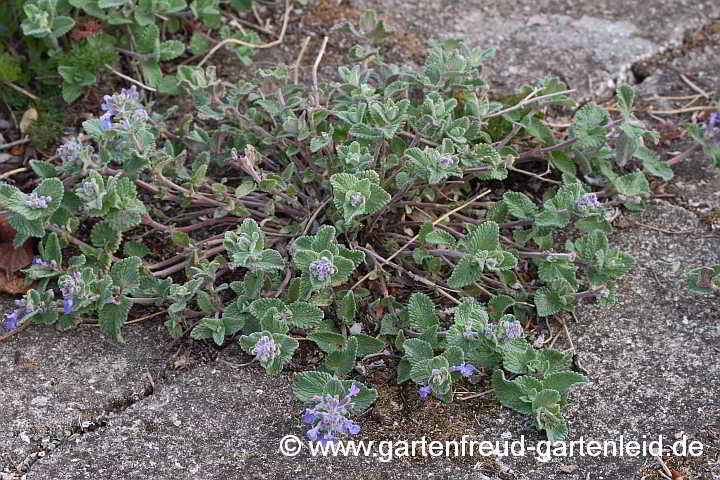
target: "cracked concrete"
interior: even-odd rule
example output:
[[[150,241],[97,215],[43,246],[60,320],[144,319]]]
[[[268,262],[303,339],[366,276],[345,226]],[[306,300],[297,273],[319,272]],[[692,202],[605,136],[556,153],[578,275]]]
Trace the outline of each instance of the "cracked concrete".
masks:
[[[212,363],[169,376],[161,347],[169,341],[160,324],[134,326],[126,330],[127,345],[116,345],[89,328],[60,333],[48,328],[33,328],[0,345],[0,479],[159,479],[299,479],[344,475],[365,479],[426,478],[478,479],[493,478],[601,479],[640,478],[653,459],[572,457],[539,464],[531,457],[502,459],[503,466],[487,459],[477,464],[436,458],[426,462],[398,460],[386,464],[374,458],[311,458],[306,451],[291,460],[276,453],[281,438],[288,434],[302,436],[301,406],[292,400],[289,374],[270,376],[255,368],[235,369],[223,363]],[[576,390],[568,410],[571,438],[611,439],[620,434],[637,437],[664,435],[669,438],[685,433],[706,443],[706,454],[693,469],[696,479],[720,479],[718,460],[720,411],[720,312],[717,296],[693,297],[682,290],[685,268],[720,262],[720,239],[695,214],[720,206],[720,174],[697,156],[676,169],[678,176],[666,185],[672,201],[654,201],[646,212],[623,215],[623,227],[611,236],[612,244],[636,256],[637,267],[622,283],[618,305],[608,310],[586,305],[578,313],[579,322],[568,325],[584,367],[588,369],[593,383]],[[509,89],[545,75],[560,75],[583,97],[606,90],[616,81],[632,80],[631,66],[679,46],[686,35],[720,14],[717,2],[678,0],[576,2],[553,0],[504,2],[458,1],[352,0],[353,8],[376,8],[422,39],[459,36],[480,47],[499,47],[498,58],[488,65],[488,76],[499,89]],[[520,416],[487,399],[445,410],[456,429],[477,439],[496,439],[509,432],[513,439],[525,434],[530,443],[543,438]],[[710,94],[720,91],[720,47],[715,40],[669,60],[672,66],[698,79]],[[358,439],[407,434],[406,440],[417,440],[414,424],[426,425],[438,405],[428,404],[400,422],[399,434],[372,412],[358,419],[364,430]],[[639,87],[642,97],[693,93],[675,72],[656,69]],[[688,146],[683,139],[664,148],[665,154]],[[220,357],[235,362],[237,348],[228,348]],[[561,466],[576,465],[574,473],[561,473]],[[401,401],[388,392],[388,404]],[[639,224],[677,233],[667,234]]]

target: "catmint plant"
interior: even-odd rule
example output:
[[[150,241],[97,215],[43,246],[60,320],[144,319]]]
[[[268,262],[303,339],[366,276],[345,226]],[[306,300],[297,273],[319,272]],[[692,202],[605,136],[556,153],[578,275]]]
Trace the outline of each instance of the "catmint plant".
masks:
[[[563,412],[571,388],[588,380],[574,371],[568,354],[531,344],[533,319],[572,310],[587,297],[610,305],[618,279],[632,268],[632,259],[609,243],[611,205],[641,206],[650,189],[645,174],[666,178],[673,172],[648,147],[655,136],[632,113],[632,88],[618,87],[619,119],[594,103],[578,109],[565,141],[547,125],[554,106],[573,111],[576,106],[562,82],[551,78],[520,87],[514,96],[497,101],[479,71],[493,50],[472,49],[452,40],[434,43],[422,68],[386,63],[372,46],[352,49],[359,65],[340,68],[336,80],[309,85],[293,81],[291,68],[261,70],[259,79],[224,80],[213,67],[178,66],[176,76],[165,74],[158,64],[185,53],[159,26],[166,13],[181,13],[186,5],[142,2],[128,25],[143,59],[138,69],[146,84],[160,93],[184,90],[195,109],[178,121],[175,110],[153,111],[135,86],[103,97],[99,117],[83,122],[84,133],[60,146],[57,159],[30,162],[41,179],[32,191],[0,184],[0,204],[17,233],[16,246],[36,236],[41,259],[25,270],[37,286],[4,322],[13,328],[30,322],[69,327],[80,319],[96,319],[102,333],[122,342],[122,329],[139,304],[167,312],[163,322],[169,334],[222,345],[237,342],[254,364],[275,375],[305,358],[293,358],[300,341],[321,360],[320,370],[294,373],[293,392],[307,408],[303,417],[311,440],[325,442],[360,431],[352,417],[371,407],[378,393],[357,379],[371,367],[395,368],[398,383],[411,381],[420,396],[450,403],[459,384],[477,373],[491,377],[496,397],[504,405],[529,416],[554,441],[568,434]],[[194,2],[189,14],[210,27],[223,13],[213,2]],[[64,69],[69,99],[94,80]],[[108,7],[102,10],[108,21],[128,20],[122,11]],[[377,21],[370,22],[356,34],[383,36]],[[716,272],[697,275],[697,286],[715,285]],[[713,136],[718,122],[713,116],[704,130]],[[89,15],[99,12],[82,2],[74,2]],[[196,37],[192,53],[204,51]],[[512,173],[513,183],[500,184]]]

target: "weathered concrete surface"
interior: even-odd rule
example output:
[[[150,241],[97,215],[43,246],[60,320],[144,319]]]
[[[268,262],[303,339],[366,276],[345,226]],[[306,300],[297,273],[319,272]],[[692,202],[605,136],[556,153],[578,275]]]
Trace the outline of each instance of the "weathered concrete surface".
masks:
[[[36,328],[0,343],[0,458],[0,472],[22,470],[37,459],[37,453],[51,449],[69,433],[95,428],[113,411],[145,395],[149,384],[148,375],[157,376],[162,364],[159,347],[167,343],[167,336],[157,328],[140,327],[126,329],[127,345],[121,345],[102,338],[96,328],[83,328],[61,333],[52,328]]]
[[[445,1],[359,0],[351,3],[364,7],[374,8],[411,31],[421,32],[424,38],[453,37],[465,39],[469,45],[485,48],[494,47],[498,49],[497,57],[488,64],[487,73],[494,87],[510,91],[527,81],[534,81],[545,76],[557,76],[579,91],[581,98],[593,93],[608,93],[616,82],[634,82],[630,70],[632,64],[680,44],[684,33],[720,15],[718,2],[695,0],[661,1],[569,1],[557,0],[498,2],[475,0]]]

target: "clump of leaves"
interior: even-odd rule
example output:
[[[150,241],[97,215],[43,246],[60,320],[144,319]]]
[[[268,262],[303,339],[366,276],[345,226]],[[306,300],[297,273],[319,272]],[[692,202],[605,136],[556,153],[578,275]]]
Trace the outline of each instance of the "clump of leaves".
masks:
[[[126,0],[33,0],[20,3],[14,0],[0,9],[3,18],[17,18],[20,28],[12,28],[6,32],[7,40],[16,43],[19,35],[24,35],[27,56],[35,60],[42,57],[42,62],[61,77],[63,97],[67,103],[75,101],[91,86],[97,83],[98,75],[118,65],[121,51],[143,76],[137,80],[160,93],[175,94],[180,93],[177,77],[163,73],[160,64],[178,59],[189,50],[194,56],[207,51],[209,42],[198,32],[186,35],[182,20],[188,15],[217,32],[220,38],[238,38],[252,44],[262,43],[255,32],[236,32],[231,27],[222,25],[223,12],[219,0],[195,0],[189,4],[184,0],[130,2]],[[0,52],[0,79],[11,81],[30,79],[22,75],[22,59]],[[233,49],[243,63],[249,64],[253,48],[245,46]],[[238,13],[251,9],[251,1],[230,2],[230,6]],[[36,61],[29,64],[36,70],[41,67]],[[48,71],[42,75],[48,77]]]
[[[27,193],[9,185],[0,185],[0,206],[8,210],[18,244],[33,236],[40,240],[42,260],[26,270],[29,278],[39,282],[13,323],[40,322],[66,327],[95,317],[105,334],[122,341],[122,329],[136,303],[166,310],[165,325],[171,335],[213,340],[218,346],[233,341],[272,374],[291,363],[300,341],[307,342],[322,361],[318,371],[296,374],[294,390],[301,402],[316,403],[311,423],[316,435],[325,415],[355,413],[371,405],[376,393],[361,383],[364,359],[401,354],[396,379],[416,382],[420,395],[451,402],[458,382],[482,369],[489,372],[500,403],[531,416],[552,440],[568,433],[562,410],[571,387],[585,382],[564,352],[535,348],[521,325],[531,326],[536,318],[573,310],[585,298],[612,305],[617,280],[632,268],[632,258],[609,245],[610,206],[640,208],[649,192],[646,174],[668,178],[666,167],[644,144],[655,137],[632,114],[632,88],[619,86],[620,118],[613,120],[602,107],[590,103],[578,111],[567,139],[559,140],[545,121],[550,113],[575,107],[567,88],[554,78],[523,87],[507,103],[492,101],[480,71],[494,51],[468,48],[457,41],[434,45],[422,70],[385,62],[372,47],[353,48],[355,66],[339,68],[337,80],[311,86],[294,83],[287,67],[262,70],[258,81],[218,79],[214,68],[178,67],[177,82],[195,104],[195,112],[174,129],[166,123],[174,110],[154,113],[134,87],[104,98],[102,117],[82,124],[90,142],[75,138],[60,147],[57,162],[31,161],[31,167],[41,179],[36,189]],[[151,230],[173,249],[154,249],[143,243]],[[206,2],[192,5],[213,24],[213,6]],[[553,179],[523,190],[522,174],[532,183]],[[147,55],[162,57],[149,42]],[[381,27],[361,30],[382,34]],[[345,434],[357,430],[348,423]]]

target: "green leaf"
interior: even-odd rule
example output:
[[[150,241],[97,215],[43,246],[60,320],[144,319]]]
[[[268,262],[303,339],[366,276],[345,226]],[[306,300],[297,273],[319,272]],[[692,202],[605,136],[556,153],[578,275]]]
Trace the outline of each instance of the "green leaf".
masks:
[[[377,399],[377,390],[366,387],[364,384],[355,380],[343,380],[342,382],[345,392],[349,392],[351,384],[355,384],[360,391],[352,399],[352,407],[350,410],[351,413],[356,414],[360,413],[370,407]]]
[[[127,319],[129,311],[131,307],[131,303],[127,298],[123,297],[119,304],[114,304],[110,303],[104,305],[99,312],[99,322],[102,332],[107,336],[113,338],[119,342],[124,343],[124,340],[121,334],[121,329]]]
[[[425,242],[429,243],[442,244],[452,246],[456,245],[456,241],[454,236],[448,232],[444,230],[435,230],[425,235]]]
[[[337,312],[338,316],[344,323],[349,324],[353,322],[356,312],[356,303],[355,296],[352,290],[348,290],[344,296],[340,304],[340,307]]]
[[[658,156],[648,148],[640,145],[634,152],[634,157],[641,161],[645,170],[652,175],[660,178],[665,181],[672,179],[674,174],[671,167]]]
[[[292,389],[295,396],[301,403],[309,403],[313,402],[313,398],[317,396],[322,396],[326,385],[333,378],[329,373],[314,371],[309,372],[303,372],[294,374],[293,379]]]
[[[630,86],[626,84],[619,84],[616,90],[617,105],[622,114],[626,116],[631,113],[633,105],[634,99],[634,89]]]
[[[423,340],[415,339],[409,339],[404,341],[403,345],[403,350],[405,351],[406,357],[411,364],[414,364],[420,361],[428,360],[433,357],[433,349],[431,345]]]
[[[360,334],[356,334],[351,337],[357,339],[358,346],[357,349],[357,356],[362,357],[382,351],[386,344],[385,342],[377,338],[372,337],[368,335]]]
[[[528,365],[531,362],[536,359],[536,352],[532,346],[522,339],[516,339],[502,347],[503,367],[510,372],[520,374],[529,372]]]
[[[499,239],[499,227],[497,223],[490,221],[478,226],[463,239],[461,243],[469,253],[476,253],[483,251],[497,250],[500,248]]]
[[[536,394],[533,400],[532,409],[536,411],[541,408],[546,408],[550,409],[560,403],[560,395],[558,391],[548,389],[544,389]]]
[[[314,328],[320,325],[324,316],[323,310],[304,302],[295,302],[288,305],[288,309],[292,312],[292,317],[290,321],[291,324],[299,328]]]
[[[619,177],[613,181],[613,186],[617,189],[620,194],[628,196],[635,196],[648,195],[650,194],[649,185],[645,177],[642,172],[636,172]]]
[[[112,268],[110,273],[114,284],[120,287],[123,293],[137,287],[140,283],[139,268],[142,264],[142,260],[137,257],[128,257],[116,263]]]
[[[75,21],[71,18],[66,16],[56,16],[53,22],[52,31],[52,35],[56,38],[61,37],[67,33],[72,30],[75,25]]]
[[[566,393],[572,386],[579,384],[587,383],[588,381],[587,377],[578,373],[571,371],[560,371],[558,372],[550,373],[543,378],[542,383],[544,388],[558,391],[562,395]]]
[[[67,83],[64,83],[62,89],[62,94],[63,100],[67,103],[71,103],[81,96],[83,93],[83,88],[80,86]]]
[[[312,332],[307,338],[315,342],[319,348],[327,353],[336,352],[339,348],[343,348],[346,344],[346,338],[342,335],[338,333],[328,331]]]
[[[508,207],[510,213],[517,218],[525,220],[532,220],[538,211],[538,208],[532,200],[524,194],[519,192],[506,192],[503,196],[503,201]]]
[[[513,381],[507,381],[502,370],[498,369],[493,372],[492,379],[492,385],[496,396],[501,404],[518,412],[528,415],[532,414],[532,404],[519,399],[525,395],[522,387]]]
[[[534,299],[538,315],[542,317],[549,316],[561,311],[566,307],[560,296],[557,292],[552,291],[545,287],[538,289],[535,295]]]
[[[575,122],[571,128],[571,132],[577,141],[577,146],[581,149],[597,149],[603,146],[607,141],[609,115],[605,110],[594,104],[587,104],[581,108],[576,112]]]
[[[203,36],[199,32],[194,32],[191,38],[189,46],[191,53],[195,56],[203,54],[209,50],[210,46],[210,42]]]
[[[127,241],[124,245],[124,251],[125,255],[130,256],[134,256],[142,258],[150,253],[150,249],[143,243],[131,241]]]
[[[101,222],[94,225],[91,231],[90,237],[92,244],[96,247],[100,248],[109,253],[115,253],[121,244],[122,234],[114,229],[108,224],[104,222]]]
[[[452,288],[461,288],[480,280],[483,270],[483,266],[473,256],[469,255],[461,258],[456,265],[448,281],[448,285]]]
[[[184,43],[176,40],[163,41],[165,42],[160,43],[159,48],[160,61],[165,61],[172,60],[180,56],[184,53],[185,49]]]
[[[39,176],[44,178],[48,178],[57,177],[59,174],[57,169],[54,165],[44,161],[34,160],[30,160],[30,165],[34,173]]]
[[[403,383],[411,378],[411,363],[407,359],[403,358],[398,364],[397,369],[396,383],[399,384]]]
[[[546,432],[549,442],[563,441],[568,435],[568,430],[567,423],[564,418],[562,421],[546,426]]]
[[[347,344],[344,350],[337,350],[329,354],[326,361],[326,366],[334,372],[337,376],[343,376],[351,372],[354,366],[358,348],[358,339],[353,336],[348,339]]]
[[[62,265],[62,252],[60,244],[59,239],[56,233],[52,232],[45,241],[44,246],[43,256],[44,260],[53,262],[52,261],[56,262],[58,266]]]
[[[437,326],[439,322],[435,311],[435,307],[430,297],[422,293],[415,293],[411,296],[408,308],[409,318],[411,327],[420,333],[424,332],[432,327]]]

